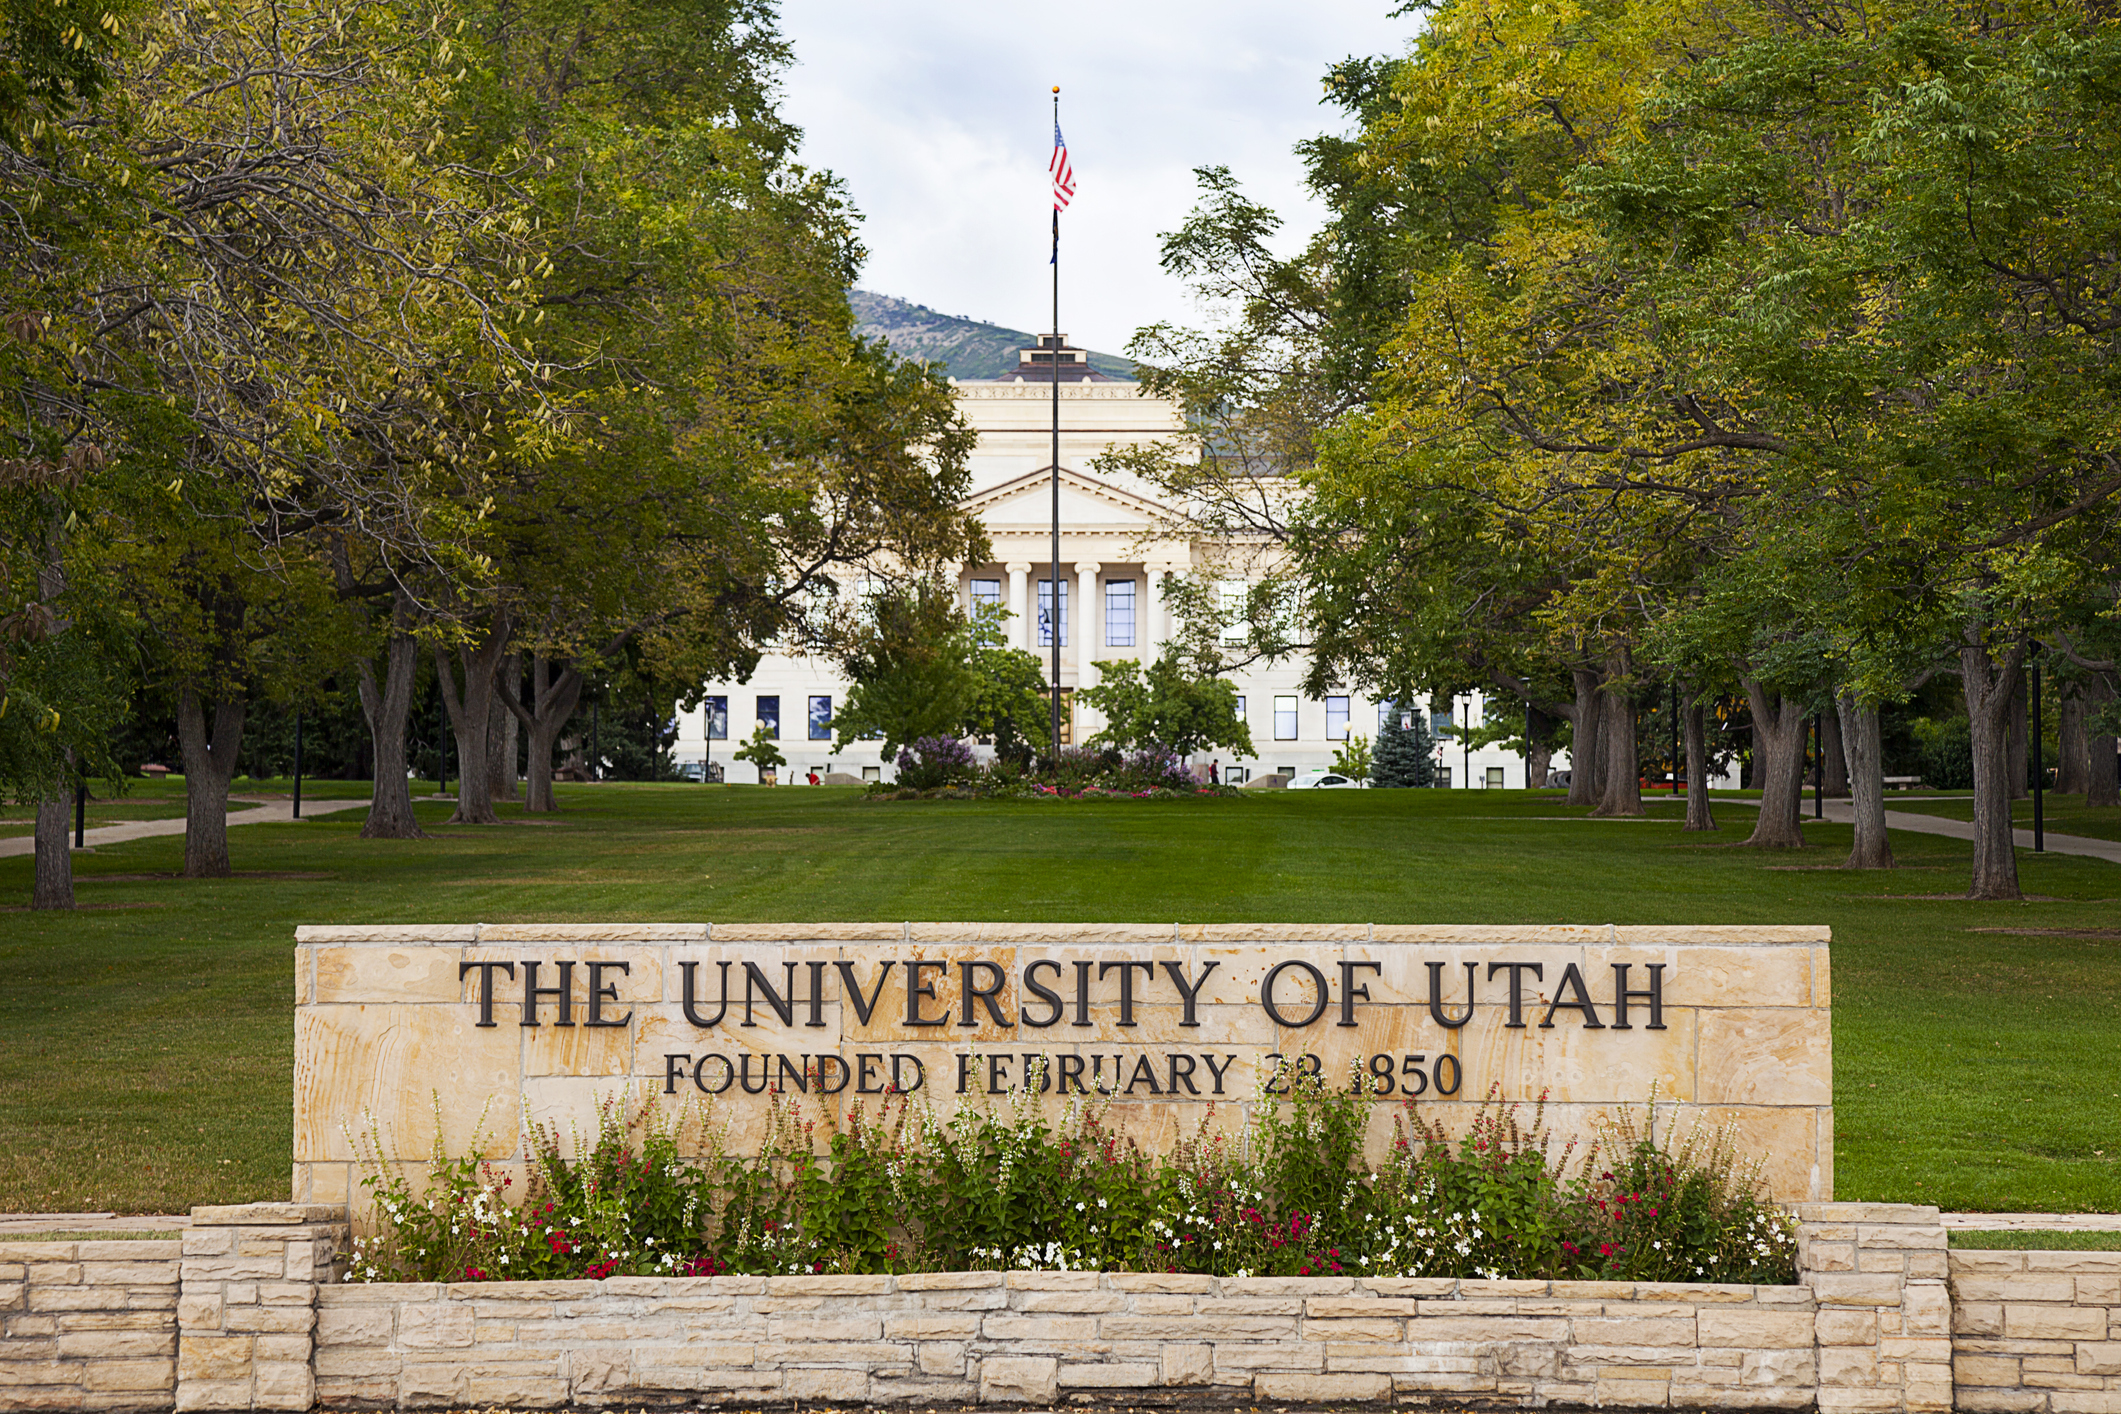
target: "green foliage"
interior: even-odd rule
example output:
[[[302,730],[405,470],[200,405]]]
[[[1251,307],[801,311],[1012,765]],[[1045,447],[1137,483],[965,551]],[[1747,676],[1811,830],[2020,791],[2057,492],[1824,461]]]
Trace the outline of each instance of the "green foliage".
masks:
[[[1356,780],[1367,780],[1372,773],[1374,762],[1371,742],[1368,737],[1358,733],[1350,736],[1345,744],[1335,750],[1332,770]]]
[[[1431,787],[1435,780],[1434,742],[1430,729],[1427,711],[1418,704],[1408,708],[1394,704],[1386,713],[1380,730],[1370,780],[1376,788]],[[1411,719],[1411,726],[1403,725],[1403,718]]]
[[[419,1196],[366,1145],[382,1231],[355,1246],[355,1280],[477,1280],[735,1272],[1039,1269],[1199,1271],[1225,1275],[1405,1275],[1785,1282],[1794,1277],[1794,1224],[1758,1195],[1758,1171],[1740,1169],[1717,1134],[1699,1129],[1676,1148],[1660,1147],[1625,1115],[1600,1139],[1615,1155],[1604,1169],[1595,1143],[1572,1174],[1573,1143],[1554,1156],[1540,1105],[1527,1125],[1491,1092],[1462,1138],[1454,1139],[1405,1102],[1388,1157],[1374,1169],[1364,1151],[1374,1100],[1365,1071],[1330,1085],[1313,1056],[1284,1060],[1267,1080],[1251,1133],[1233,1137],[1213,1128],[1213,1110],[1165,1156],[1149,1156],[1112,1125],[1113,1093],[1071,1096],[1054,1121],[1043,1098],[1053,1081],[1039,1057],[1005,1094],[979,1091],[945,1120],[926,1104],[888,1093],[872,1116],[866,1104],[806,1103],[775,1091],[758,1154],[729,1155],[712,1107],[666,1116],[645,1092],[632,1108],[604,1100],[595,1142],[570,1160],[552,1130],[532,1127],[530,1191],[512,1207],[502,1179],[473,1159],[436,1154],[429,1191]],[[987,1063],[975,1053],[967,1072],[984,1082]]]
[[[976,704],[980,689],[970,659],[976,631],[957,604],[953,588],[932,580],[885,590],[866,599],[863,623],[843,666],[852,684],[833,722],[838,752],[863,739],[879,740],[886,760],[917,739],[959,735]]]
[[[1226,678],[1192,672],[1178,649],[1170,646],[1145,671],[1134,660],[1098,661],[1099,684],[1078,690],[1079,700],[1104,714],[1108,724],[1089,743],[1124,748],[1158,748],[1185,759],[1208,747],[1224,747],[1245,758],[1254,754],[1248,726],[1238,715],[1236,689]]]
[[[786,764],[787,758],[779,751],[772,729],[762,722],[756,725],[753,732],[733,754],[734,759],[749,762],[762,771],[776,770]]]

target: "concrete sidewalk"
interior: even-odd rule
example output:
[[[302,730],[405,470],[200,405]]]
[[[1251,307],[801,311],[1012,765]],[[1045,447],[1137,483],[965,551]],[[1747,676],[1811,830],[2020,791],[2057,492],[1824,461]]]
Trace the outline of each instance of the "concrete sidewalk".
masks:
[[[87,829],[84,839],[87,848],[145,838],[184,835],[187,820],[179,817],[165,820],[126,823]],[[238,812],[232,810],[226,819],[229,827],[259,823],[288,823],[294,820],[291,800],[284,798],[230,797],[231,806],[241,803],[254,807]],[[367,799],[321,799],[305,801],[303,818],[369,806]],[[0,857],[34,854],[34,835],[0,838]]]
[[[1971,841],[1974,837],[1973,823],[1943,817],[1889,809],[1884,813],[1888,829],[1936,835]],[[2044,848],[2047,853],[2086,856],[2121,864],[2121,842],[2057,833],[2050,830],[2044,833]],[[1853,805],[1847,800],[1827,800],[1825,804],[1825,822],[1851,824],[1853,820]],[[1757,799],[1717,797],[1713,803],[1718,808],[1728,805],[1758,808]],[[2029,851],[2033,845],[2033,832],[2029,829],[2016,829],[2014,835],[2016,845]],[[1804,823],[1813,823],[1812,801],[1807,796],[1801,815]]]

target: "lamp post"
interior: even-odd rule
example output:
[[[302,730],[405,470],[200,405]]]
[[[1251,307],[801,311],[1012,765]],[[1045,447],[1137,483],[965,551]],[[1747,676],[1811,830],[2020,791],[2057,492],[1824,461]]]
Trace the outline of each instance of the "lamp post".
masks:
[[[2034,852],[2044,852],[2044,821],[2043,804],[2044,764],[2042,745],[2043,732],[2040,667],[2036,659],[2031,665],[2030,686],[2030,702],[2032,721],[2030,752],[2032,771],[2032,785]],[[2037,654],[2039,647],[2036,640],[2031,646],[2033,653]]]
[[[301,815],[302,783],[303,768],[302,751],[303,746],[302,713],[298,707],[294,717],[294,762],[291,818],[299,820]]]

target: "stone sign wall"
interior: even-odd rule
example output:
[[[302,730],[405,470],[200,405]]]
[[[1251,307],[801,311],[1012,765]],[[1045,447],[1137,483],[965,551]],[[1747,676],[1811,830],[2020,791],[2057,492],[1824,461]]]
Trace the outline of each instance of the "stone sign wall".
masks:
[[[740,1151],[762,1131],[773,1097],[818,1109],[882,1102],[891,1088],[942,1110],[1035,1083],[1053,1116],[1070,1100],[1110,1095],[1116,1120],[1152,1148],[1206,1121],[1233,1129],[1293,1068],[1344,1088],[1360,1081],[1376,1097],[1372,1142],[1387,1143],[1406,1099],[1458,1131],[1485,1096],[1547,1101],[1551,1128],[1586,1137],[1615,1107],[1658,1099],[1659,1128],[1728,1124],[1742,1153],[1763,1156],[1776,1199],[1813,1201],[1832,1197],[1831,1045],[1828,929],[1726,927],[855,923],[851,924],[442,925],[297,930],[294,1200],[359,1205],[357,1146],[373,1134],[387,1160],[418,1164],[440,1140],[446,1152],[518,1160],[522,1115],[594,1136],[598,1102],[620,1095],[710,1114]]]

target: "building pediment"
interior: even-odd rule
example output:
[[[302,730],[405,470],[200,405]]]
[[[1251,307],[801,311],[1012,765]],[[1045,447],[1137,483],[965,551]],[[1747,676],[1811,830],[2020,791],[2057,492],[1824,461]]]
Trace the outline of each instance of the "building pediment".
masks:
[[[1148,530],[1177,521],[1177,515],[1163,504],[1062,466],[1060,473],[1060,518],[1063,525],[1077,529]],[[1052,518],[1052,472],[1050,466],[1009,480],[961,501],[959,506],[991,529],[1047,526]]]

